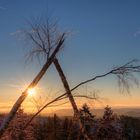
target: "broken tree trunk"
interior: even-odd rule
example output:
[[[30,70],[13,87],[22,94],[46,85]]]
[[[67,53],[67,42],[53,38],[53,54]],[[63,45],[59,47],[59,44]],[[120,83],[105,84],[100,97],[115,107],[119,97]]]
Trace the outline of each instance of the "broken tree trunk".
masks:
[[[70,89],[68,82],[60,65],[57,58],[55,58],[53,62],[56,68],[56,69],[58,72],[62,82],[65,89],[70,102],[72,106],[74,112],[74,116],[78,121],[79,122],[81,131],[84,136],[87,140],[91,140],[90,139],[86,131],[85,132],[85,128],[82,123],[80,118],[80,114],[77,106],[73,96]]]
[[[52,63],[55,57],[55,56],[59,51],[64,42],[64,33],[61,37],[60,42],[59,40],[58,44],[52,54],[48,60],[44,65],[40,71],[34,79],[25,90],[21,95],[13,106],[11,110],[2,123],[0,127],[0,139],[7,128],[9,124],[15,115],[17,111],[21,105],[23,101],[24,101],[28,94],[28,92],[27,92],[29,88],[34,88],[38,83],[45,73],[49,67]]]

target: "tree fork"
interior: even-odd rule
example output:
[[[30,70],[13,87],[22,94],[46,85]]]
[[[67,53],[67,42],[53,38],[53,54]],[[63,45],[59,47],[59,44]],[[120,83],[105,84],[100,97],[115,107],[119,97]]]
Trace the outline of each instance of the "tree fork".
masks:
[[[58,44],[52,54],[48,60],[44,65],[40,71],[34,79],[24,91],[21,95],[17,100],[13,106],[11,110],[7,116],[3,121],[0,127],[0,138],[1,138],[3,134],[9,125],[9,124],[14,117],[17,111],[21,105],[22,103],[26,98],[28,94],[28,92],[27,92],[29,88],[32,88],[36,86],[43,76],[51,64],[52,64],[56,54],[58,53],[60,49],[63,44],[65,39],[64,40],[64,35],[65,35],[64,33],[61,37],[61,38]]]

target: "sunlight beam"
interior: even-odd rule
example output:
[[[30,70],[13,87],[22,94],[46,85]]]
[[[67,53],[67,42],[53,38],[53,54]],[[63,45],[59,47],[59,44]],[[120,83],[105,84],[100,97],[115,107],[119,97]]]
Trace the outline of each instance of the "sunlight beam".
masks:
[[[36,92],[35,88],[29,88],[27,92],[28,92],[30,96],[33,96]]]

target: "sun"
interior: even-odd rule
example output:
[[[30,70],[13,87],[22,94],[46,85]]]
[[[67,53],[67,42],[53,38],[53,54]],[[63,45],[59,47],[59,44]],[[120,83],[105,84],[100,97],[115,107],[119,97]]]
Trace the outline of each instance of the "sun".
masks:
[[[30,94],[28,95],[32,95],[31,96],[35,94],[36,92],[35,88],[29,88],[27,92]]]

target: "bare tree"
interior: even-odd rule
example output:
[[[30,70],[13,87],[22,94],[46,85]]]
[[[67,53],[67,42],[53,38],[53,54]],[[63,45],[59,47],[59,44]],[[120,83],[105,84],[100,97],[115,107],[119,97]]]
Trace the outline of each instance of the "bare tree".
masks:
[[[42,62],[44,60],[48,60],[50,56],[58,44],[62,36],[67,36],[67,34],[66,32],[60,33],[62,32],[58,29],[58,25],[57,21],[54,21],[49,18],[43,19],[39,19],[33,18],[32,21],[28,21],[29,27],[30,28],[24,29],[23,28],[22,32],[26,41],[30,44],[29,48],[29,52],[27,54],[27,60],[31,60],[36,59],[36,58]],[[63,44],[62,43],[61,48],[65,45]]]
[[[137,60],[133,60],[121,66],[113,68],[113,69],[108,72],[105,73],[100,75],[95,76],[87,80],[81,82],[71,89],[69,90],[72,92],[81,86],[90,82],[92,82],[96,80],[97,79],[99,79],[107,76],[112,75],[116,76],[119,82],[118,83],[119,87],[125,89],[128,93],[131,91],[129,91],[131,84],[131,82],[134,82],[134,84],[138,84],[138,80],[139,79],[135,78],[134,73],[140,73],[140,65],[138,63],[139,61]],[[39,111],[35,113],[32,117],[27,123],[24,128],[25,129],[34,118],[42,111],[46,108],[50,106],[52,104],[56,102],[66,98],[68,97],[67,93],[63,93],[65,94],[62,94],[51,101],[45,104]],[[80,96],[79,94],[79,97],[85,97],[91,99],[97,99],[96,96],[92,98],[93,97],[84,96]],[[130,76],[131,74],[131,78],[127,78]],[[76,96],[75,94],[74,97]]]
[[[84,126],[81,121],[80,113],[77,106],[73,96],[70,89],[68,82],[60,65],[57,58],[54,59],[54,64],[56,68],[56,69],[58,72],[64,87],[67,94],[67,98],[68,97],[71,104],[73,108],[74,114],[74,118],[79,121],[81,132],[82,130],[82,133],[87,140],[90,140],[90,138],[87,133]]]
[[[29,101],[33,104],[37,111],[38,111],[43,107],[47,100],[45,99],[44,101],[44,99],[41,95],[36,97],[31,97],[31,99]]]
[[[55,67],[58,72],[66,92],[63,94],[57,97],[53,100],[42,107],[31,119],[26,125],[25,124],[24,130],[33,119],[36,116],[45,108],[53,103],[57,101],[59,101],[65,98],[69,98],[69,100],[73,108],[74,114],[74,115],[78,120],[82,130],[83,134],[84,135],[86,139],[90,139],[84,128],[83,124],[81,123],[79,111],[73,96],[71,92],[73,91],[82,85],[95,80],[106,76],[111,74],[117,76],[120,88],[126,89],[128,93],[129,92],[129,88],[131,84],[128,82],[131,81],[137,84],[138,84],[138,82],[134,76],[133,73],[138,72],[140,72],[140,65],[137,65],[136,60],[131,61],[119,67],[114,68],[110,71],[104,74],[96,76],[92,78],[82,82],[75,86],[74,88],[70,89],[68,82],[60,65],[56,56],[56,55],[63,46],[67,33],[61,33],[57,28],[57,24],[52,22],[51,21],[50,23],[48,19],[44,22],[35,23],[29,23],[31,28],[26,30],[24,30],[25,35],[29,41],[31,41],[32,46],[28,56],[28,58],[34,59],[32,58],[37,58],[42,61],[42,60],[46,60],[44,65],[40,71],[34,79],[25,90],[14,105],[6,118],[3,122],[0,127],[0,138],[8,126],[10,122],[15,115],[16,112],[20,106],[27,96],[28,94],[28,89],[35,87],[41,79],[51,64],[54,63]]]
[[[41,53],[45,53],[45,55],[47,58],[45,59],[45,63],[41,70],[39,72],[34,79],[23,92],[19,98],[18,99],[13,106],[11,110],[4,120],[3,121],[0,127],[0,137],[2,136],[9,124],[11,120],[12,120],[20,106],[25,99],[28,95],[28,89],[33,88],[36,86],[43,76],[49,67],[52,63],[56,55],[63,46],[65,39],[65,33],[57,34],[57,32],[55,26],[51,24],[44,25],[44,23],[41,27],[39,24],[36,24],[36,26],[33,26],[31,23],[31,30],[27,32],[25,32],[26,34],[36,46],[32,50],[30,55],[35,55],[37,51],[38,52],[37,55]],[[45,42],[41,42],[44,40],[41,40],[45,38],[46,37]],[[47,42],[46,40],[47,38],[48,40]],[[51,45],[48,44],[50,43]],[[42,56],[41,54],[40,56]]]
[[[30,53],[29,54],[29,55],[32,59],[35,56],[37,56],[39,59],[43,57],[43,58],[48,59],[51,52],[51,51],[57,42],[58,42],[59,38],[57,40],[57,38],[59,35],[60,34],[57,29],[56,24],[50,24],[49,20],[47,19],[45,23],[43,21],[43,24],[34,24],[30,23],[31,27],[31,32],[25,32],[26,34],[35,46],[35,47],[32,48]],[[80,123],[80,118],[78,108],[72,94],[71,93],[69,86],[68,81],[67,81],[63,71],[56,57],[55,57],[53,61],[54,65],[55,65],[56,69],[58,72],[62,82],[65,89],[70,102],[73,108],[74,114],[75,117],[76,115]],[[85,132],[83,133],[87,139],[89,139]],[[54,31],[56,36],[54,38]],[[82,126],[81,128],[83,128]]]
[[[93,81],[97,79],[99,79],[105,77],[109,75],[113,75],[117,77],[119,82],[118,81],[119,87],[124,89],[128,92],[131,85],[129,82],[135,82],[133,83],[138,84],[138,81],[133,74],[135,73],[139,73],[140,71],[140,66],[137,62],[139,61],[137,60],[133,60],[119,67],[116,67],[111,70],[108,72],[104,74],[98,75],[87,80],[83,81],[78,84],[73,88],[70,90],[65,76],[57,59],[55,57],[55,63],[54,63],[63,83],[66,90],[66,93],[63,94],[57,97],[48,103],[43,106],[37,113],[33,115],[31,119],[28,121],[24,127],[24,129],[26,129],[31,121],[42,111],[47,107],[52,104],[63,99],[68,98],[69,94],[68,96],[67,90],[68,91],[70,92],[70,97],[72,95],[72,98],[73,98],[73,96],[71,93],[73,91],[83,85]],[[79,110],[78,110],[74,100],[75,99],[72,99],[74,101],[70,101],[75,104],[73,105],[72,105],[74,110],[77,115],[78,118],[79,116]],[[84,97],[92,99],[96,99],[96,97],[92,98],[91,96],[91,98],[87,96],[80,96],[79,94],[79,97]],[[88,133],[84,133],[87,139],[90,139],[87,134]],[[81,123],[82,122],[80,122],[82,130],[84,132],[84,126],[83,128]],[[80,119],[78,120],[80,121]],[[129,78],[130,77],[132,78]]]

